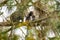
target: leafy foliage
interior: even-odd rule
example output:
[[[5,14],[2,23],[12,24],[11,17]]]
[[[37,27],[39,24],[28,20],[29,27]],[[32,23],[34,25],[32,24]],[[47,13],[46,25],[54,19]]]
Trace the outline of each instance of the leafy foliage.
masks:
[[[0,5],[1,7],[5,5],[7,6],[8,11],[14,11],[12,9],[15,6],[18,8],[15,10],[15,12],[13,12],[13,14],[10,15],[10,20],[9,21],[10,21],[11,29],[9,29],[8,31],[2,34],[0,33],[0,40],[8,40],[8,37],[10,38],[9,36],[7,36],[8,34],[6,33],[8,32],[11,31],[11,37],[13,37],[12,40],[18,40],[18,37],[15,35],[12,36],[12,33],[13,33],[12,31],[17,28],[22,27],[22,26],[26,26],[27,27],[27,36],[25,36],[25,40],[47,40],[45,39],[47,31],[49,31],[51,28],[54,32],[55,33],[56,37],[53,38],[49,38],[47,37],[49,40],[60,40],[59,38],[60,38],[59,32],[60,33],[60,13],[59,10],[60,10],[60,7],[59,6],[60,6],[60,2],[56,0],[38,0],[36,2],[32,2],[32,0],[7,0],[0,3]],[[23,20],[26,15],[25,15],[25,12],[27,12],[26,14],[29,13],[27,12],[28,10],[27,10],[30,6],[34,6],[35,9],[33,10],[36,11],[36,12],[34,12],[35,14],[40,13],[38,15],[39,18],[36,19],[32,21],[31,20],[27,20],[24,23]],[[19,22],[20,20],[22,20],[22,22]],[[0,14],[1,16],[3,13]],[[28,4],[31,3],[31,5]],[[36,38],[34,38],[34,35]],[[20,2],[20,1],[22,1]],[[38,12],[36,13],[36,12]],[[35,16],[35,17],[37,17]],[[32,32],[32,31],[34,31]],[[7,21],[8,22],[8,21]],[[3,23],[4,24],[4,23]],[[1,32],[1,31],[0,31]]]

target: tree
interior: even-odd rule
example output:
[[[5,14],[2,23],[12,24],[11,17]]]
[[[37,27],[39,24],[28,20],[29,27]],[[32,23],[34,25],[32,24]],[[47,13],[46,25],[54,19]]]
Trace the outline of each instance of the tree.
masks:
[[[59,36],[60,30],[59,31],[60,27],[59,24],[60,26],[60,20],[59,22],[60,18],[60,14],[59,16],[60,12],[56,10],[58,9],[54,8],[57,6],[57,8],[60,10],[58,7],[59,3],[58,1],[58,5],[56,0],[38,0],[34,1],[30,0],[2,0],[4,1],[0,1],[0,7],[1,9],[0,10],[1,10],[3,6],[7,6],[8,11],[9,12],[7,13],[12,12],[12,14],[9,16],[10,20],[6,17],[5,19],[6,21],[5,23],[3,19],[3,22],[0,22],[1,29],[0,30],[0,40],[18,40],[19,37],[13,33],[13,29],[14,30],[18,28],[22,28],[20,27],[25,26],[27,27],[27,34],[26,36],[22,29],[20,29],[25,36],[25,38],[24,36],[25,40],[47,40],[46,37],[50,40],[60,40],[60,34]],[[24,17],[28,16],[28,12],[29,14],[28,10],[30,6],[33,6],[34,7],[33,14],[35,18],[34,20],[30,20],[29,18],[29,20],[25,20],[25,23],[24,21]],[[52,33],[52,31],[53,31],[53,32],[55,36],[51,37],[50,37],[46,34]],[[8,28],[4,31],[2,28],[2,26],[6,28],[7,25],[8,27],[10,26],[12,27]],[[16,8],[17,9],[13,12],[12,11],[14,10],[12,10],[15,6]],[[1,13],[0,12],[0,17],[1,15],[4,16],[3,14],[5,14],[0,11]],[[10,32],[9,36],[8,37],[8,32]],[[31,14],[30,18],[32,16]],[[52,30],[51,33],[50,30]],[[21,22],[20,23],[20,21],[21,21]]]

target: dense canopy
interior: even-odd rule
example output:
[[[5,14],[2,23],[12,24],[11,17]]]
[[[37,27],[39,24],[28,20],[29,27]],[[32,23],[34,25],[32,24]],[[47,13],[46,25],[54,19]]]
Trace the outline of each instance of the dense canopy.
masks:
[[[0,0],[0,22],[1,20],[0,25],[0,40],[60,40],[60,0]],[[21,36],[17,35],[17,33],[14,33],[17,31],[20,35]],[[20,33],[18,32],[20,29]],[[26,29],[26,33],[25,31]]]

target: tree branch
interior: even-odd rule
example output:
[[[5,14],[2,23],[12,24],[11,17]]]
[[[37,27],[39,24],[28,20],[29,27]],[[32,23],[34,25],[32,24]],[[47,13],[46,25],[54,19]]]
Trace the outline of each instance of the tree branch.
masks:
[[[11,26],[12,24],[8,22],[0,22],[0,26]]]

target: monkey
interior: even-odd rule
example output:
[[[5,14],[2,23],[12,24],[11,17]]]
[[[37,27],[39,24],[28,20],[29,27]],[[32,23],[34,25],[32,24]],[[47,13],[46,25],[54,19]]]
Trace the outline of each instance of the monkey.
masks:
[[[31,20],[31,16],[33,21],[34,19],[35,21],[35,16],[34,16],[32,11],[29,11],[31,12],[27,15],[26,20]]]

